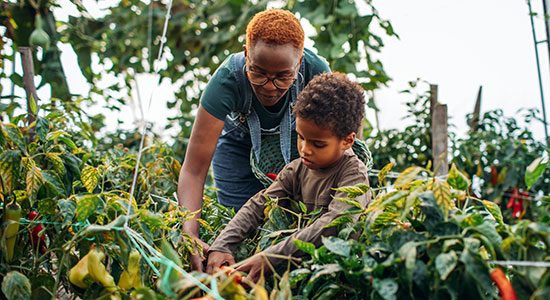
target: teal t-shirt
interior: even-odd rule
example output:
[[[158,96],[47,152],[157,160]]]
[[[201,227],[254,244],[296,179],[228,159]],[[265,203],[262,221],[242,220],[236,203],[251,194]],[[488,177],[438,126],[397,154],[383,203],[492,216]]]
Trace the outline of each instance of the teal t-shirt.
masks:
[[[235,54],[232,54],[224,61],[216,71],[207,85],[201,97],[201,104],[205,110],[220,120],[225,120],[226,116],[232,112],[236,112],[242,108],[244,101],[244,96],[239,93],[238,86],[233,68],[232,58]],[[287,92],[280,101],[284,103],[277,112],[273,112],[266,109],[257,99],[256,95],[253,93],[252,105],[258,115],[262,128],[267,129],[274,128],[279,124],[284,113],[289,104],[290,94]],[[315,75],[326,72],[330,72],[328,65],[323,59],[308,49],[304,49],[305,70],[304,79],[306,85]]]

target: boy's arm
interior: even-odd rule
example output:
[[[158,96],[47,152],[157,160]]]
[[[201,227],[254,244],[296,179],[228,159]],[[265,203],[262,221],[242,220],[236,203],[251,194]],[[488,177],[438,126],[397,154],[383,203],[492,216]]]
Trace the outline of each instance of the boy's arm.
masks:
[[[279,243],[268,248],[264,251],[272,264],[279,264],[284,260],[269,257],[271,253],[280,256],[294,257],[304,255],[295,245],[293,240],[295,239],[312,243],[317,247],[321,245],[321,237],[325,236],[333,236],[337,235],[337,227],[335,226],[328,228],[324,227],[340,215],[337,214],[342,212],[351,207],[351,206],[340,201],[336,200],[332,200],[328,207],[328,211],[320,217],[309,226],[292,234],[289,238]],[[362,170],[352,168],[347,170],[346,174],[343,176],[343,180],[338,183],[338,186],[350,186],[362,183],[368,184],[368,179],[366,169]],[[362,207],[366,207],[370,201],[372,192],[368,192],[355,198],[361,203]],[[336,192],[334,198],[346,198],[348,193]],[[358,219],[360,215],[350,215],[355,223]]]
[[[291,163],[284,168],[272,185],[265,190],[259,192],[247,201],[216,239],[209,249],[209,252],[216,251],[227,253],[232,253],[237,247],[251,232],[257,228],[264,218],[264,211],[267,198],[275,198],[288,196],[292,188],[294,177],[287,174],[293,174],[294,164]]]

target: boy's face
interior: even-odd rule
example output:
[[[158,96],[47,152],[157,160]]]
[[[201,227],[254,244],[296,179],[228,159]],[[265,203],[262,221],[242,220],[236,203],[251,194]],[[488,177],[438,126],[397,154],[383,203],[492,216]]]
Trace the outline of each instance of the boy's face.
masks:
[[[345,150],[349,149],[353,144],[355,137],[355,133],[352,133],[343,139],[341,139],[335,135],[331,129],[325,129],[316,125],[314,121],[298,117],[296,119],[296,129],[298,137],[297,143],[298,149],[302,162],[310,169],[317,169],[329,167],[336,163],[342,156]]]

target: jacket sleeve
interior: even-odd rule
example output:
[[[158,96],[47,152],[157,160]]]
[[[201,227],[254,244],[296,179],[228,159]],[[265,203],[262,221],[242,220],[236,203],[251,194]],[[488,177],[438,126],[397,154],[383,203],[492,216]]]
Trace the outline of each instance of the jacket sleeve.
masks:
[[[249,199],[217,237],[209,249],[209,252],[214,251],[218,251],[228,253],[232,253],[239,245],[246,238],[263,222],[265,205],[268,200],[283,197],[291,196],[295,179],[293,175],[295,172],[295,164],[291,163],[284,168],[279,174],[276,180],[266,189],[259,192]]]
[[[351,206],[335,199],[337,198],[346,198],[348,193],[336,192],[333,199],[328,206],[328,211],[320,217],[309,226],[292,234],[289,238],[268,248],[264,251],[272,264],[276,265],[281,263],[286,260],[280,258],[280,256],[284,256],[288,258],[293,257],[298,257],[305,254],[297,248],[294,243],[294,239],[312,243],[318,248],[322,242],[322,237],[337,235],[337,227],[335,226],[328,228],[324,227],[340,215],[338,214],[351,207]],[[368,184],[368,180],[366,168],[362,163],[358,168],[347,168],[341,179],[337,184],[338,187],[350,186],[362,183]],[[355,198],[361,203],[362,207],[366,207],[370,201],[371,196],[370,191]],[[358,221],[359,215],[351,215],[354,222]],[[279,256],[279,258],[274,257],[273,255]]]

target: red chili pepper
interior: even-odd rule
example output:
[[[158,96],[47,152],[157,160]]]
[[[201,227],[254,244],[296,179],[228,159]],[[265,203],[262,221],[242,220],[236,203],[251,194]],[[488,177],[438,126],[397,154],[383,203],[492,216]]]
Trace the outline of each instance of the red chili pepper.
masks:
[[[507,205],[507,208],[512,208],[518,196],[518,190],[514,188],[511,190],[512,194],[509,201]]]
[[[511,190],[512,194],[509,201],[507,205],[507,208],[512,208],[513,211],[512,216],[516,218],[519,218],[523,213],[525,209],[523,204],[524,200],[528,198],[528,193],[526,192],[519,192],[519,190],[515,188]]]
[[[31,230],[29,233],[30,234],[31,244],[35,250],[38,246],[39,252],[42,256],[45,252],[46,254],[47,249],[45,245],[45,234],[40,235],[40,231],[41,232],[43,228],[41,224],[36,224]],[[33,220],[37,219],[38,215],[38,213],[30,211],[26,218],[29,220]]]
[[[499,289],[502,299],[503,300],[518,300],[517,296],[514,290],[512,285],[504,273],[501,269],[497,267],[492,271],[490,275],[493,280],[496,284],[498,289]]]
[[[491,183],[493,186],[497,185],[498,181],[498,170],[496,166],[492,166],[491,169]]]
[[[277,176],[277,174],[271,173],[265,173],[266,176],[273,180],[276,180]]]

